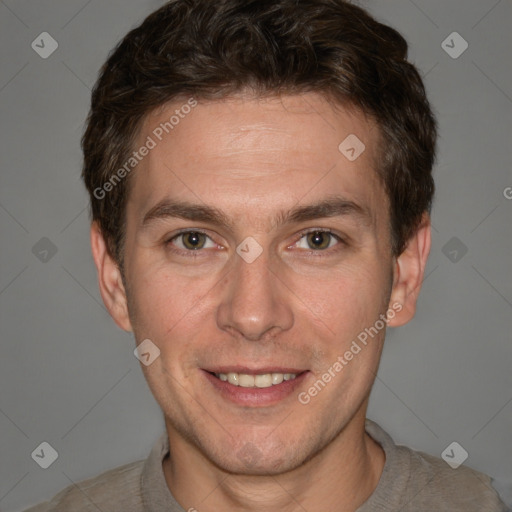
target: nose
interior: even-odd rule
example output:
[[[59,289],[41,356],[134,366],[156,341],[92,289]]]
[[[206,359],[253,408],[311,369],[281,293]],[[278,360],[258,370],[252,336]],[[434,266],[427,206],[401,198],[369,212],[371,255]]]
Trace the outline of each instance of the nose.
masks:
[[[217,324],[220,329],[227,331],[231,334],[252,341],[263,341],[291,328],[294,321],[290,299],[287,295],[287,288],[279,278],[277,272],[270,269],[266,250],[256,260],[249,263],[236,254],[233,268],[225,277],[222,298],[217,310]]]

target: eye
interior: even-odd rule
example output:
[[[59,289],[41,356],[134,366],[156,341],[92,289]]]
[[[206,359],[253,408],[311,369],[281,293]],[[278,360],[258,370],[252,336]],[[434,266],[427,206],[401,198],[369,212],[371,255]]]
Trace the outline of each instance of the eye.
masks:
[[[167,244],[175,245],[179,249],[190,251],[194,251],[206,248],[212,248],[216,246],[214,242],[204,233],[199,231],[186,231],[179,234],[168,240]],[[210,241],[210,245],[208,247],[207,242]]]
[[[342,242],[341,238],[327,230],[316,230],[304,233],[300,239],[296,244],[297,247],[303,249],[308,249],[316,251],[323,251],[332,247],[338,243],[336,242]]]

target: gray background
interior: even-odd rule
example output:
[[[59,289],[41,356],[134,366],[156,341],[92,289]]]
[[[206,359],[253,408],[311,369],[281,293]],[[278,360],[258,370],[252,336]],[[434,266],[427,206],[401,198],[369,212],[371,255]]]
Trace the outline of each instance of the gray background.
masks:
[[[4,0],[0,2],[0,153],[1,157],[0,220],[1,239],[0,282],[1,357],[0,362],[0,510],[14,511],[48,498],[66,486],[106,469],[145,457],[164,425],[159,410],[148,390],[134,355],[134,339],[117,328],[102,305],[89,246],[87,196],[79,178],[81,159],[79,143],[93,83],[108,52],[124,34],[163,2],[154,0]],[[408,326],[390,331],[368,414],[391,434],[396,442],[438,455],[454,440],[470,453],[465,464],[495,477],[504,498],[512,505],[512,333],[511,224],[512,201],[503,194],[512,185],[510,144],[512,101],[511,60],[512,1],[508,0],[390,0],[360,2],[381,19],[399,29],[410,42],[410,57],[421,69],[440,124],[439,158],[435,171],[438,192],[433,214],[433,247],[417,316]],[[43,441],[50,442],[60,456],[46,471],[32,460],[31,453]],[[48,59],[42,59],[30,45],[45,30],[58,41],[59,47]],[[467,50],[455,60],[440,45],[455,30],[470,44]],[[50,239],[58,252],[43,254],[49,244],[40,238]]]

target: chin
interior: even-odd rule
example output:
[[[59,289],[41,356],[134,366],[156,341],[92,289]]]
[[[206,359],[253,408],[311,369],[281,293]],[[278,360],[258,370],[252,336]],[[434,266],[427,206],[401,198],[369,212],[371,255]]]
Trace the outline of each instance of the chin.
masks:
[[[224,471],[231,474],[250,476],[276,476],[288,472],[301,464],[282,454],[278,454],[266,455],[261,452],[253,445],[248,443],[241,450],[228,459],[224,457],[220,460],[213,462]]]
[[[214,464],[227,473],[251,476],[274,476],[291,471],[303,464],[311,450],[307,443],[298,440],[292,441],[288,438],[287,445],[280,439],[271,439],[267,438],[260,441],[237,441],[235,445],[225,446],[219,450],[221,443],[214,445],[200,447],[200,449]],[[240,435],[236,439],[243,439]]]

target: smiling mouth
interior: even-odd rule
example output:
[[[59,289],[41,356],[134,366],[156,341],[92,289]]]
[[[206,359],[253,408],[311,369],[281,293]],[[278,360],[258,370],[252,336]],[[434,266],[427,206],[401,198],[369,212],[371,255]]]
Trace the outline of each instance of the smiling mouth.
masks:
[[[255,369],[248,367],[240,366],[238,367],[220,367],[201,370],[204,376],[213,385],[213,389],[230,402],[243,407],[269,407],[274,406],[290,398],[304,382],[310,372],[299,367],[270,367]]]
[[[246,388],[267,388],[281,384],[284,381],[295,380],[298,374],[292,373],[276,373],[254,374],[248,374],[232,372],[226,373],[213,373],[209,372],[223,382],[226,382],[234,386]]]

